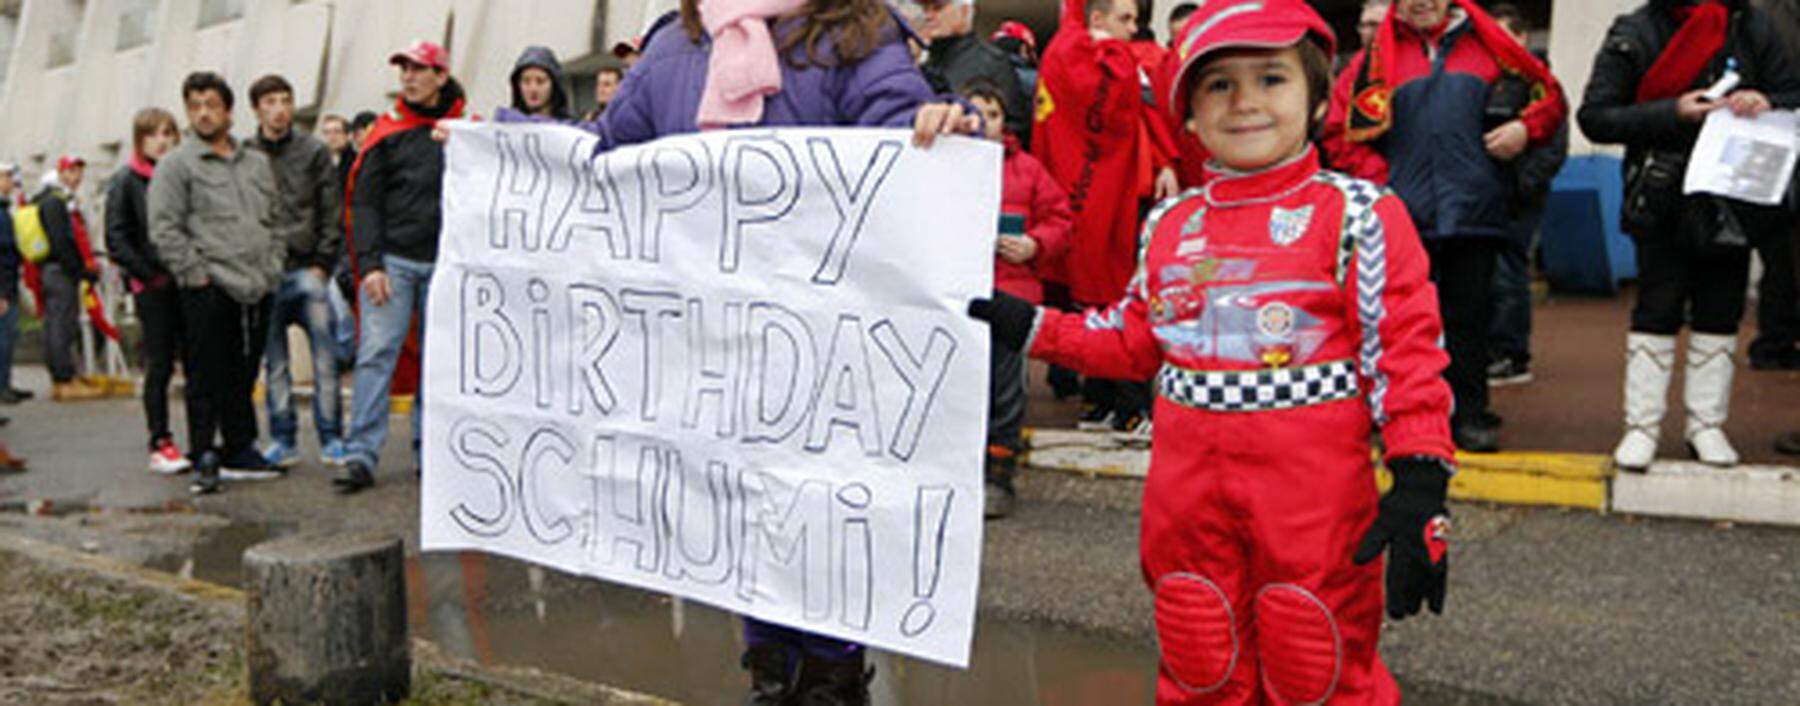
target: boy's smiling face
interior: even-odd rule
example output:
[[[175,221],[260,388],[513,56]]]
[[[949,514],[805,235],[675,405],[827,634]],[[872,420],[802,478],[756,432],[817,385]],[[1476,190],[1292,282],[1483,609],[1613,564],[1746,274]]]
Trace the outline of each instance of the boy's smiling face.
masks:
[[[1195,74],[1189,93],[1191,111],[1187,126],[1222,165],[1241,171],[1257,170],[1280,162],[1301,152],[1306,144],[1310,120],[1324,116],[1309,116],[1308,83],[1299,50],[1295,46],[1276,49],[1228,49],[1210,58]]]

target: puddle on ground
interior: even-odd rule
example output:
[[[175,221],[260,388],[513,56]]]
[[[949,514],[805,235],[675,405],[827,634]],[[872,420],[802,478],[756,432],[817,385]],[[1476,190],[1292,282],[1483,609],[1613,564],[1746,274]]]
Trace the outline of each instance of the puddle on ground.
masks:
[[[433,641],[452,655],[489,665],[527,667],[692,704],[741,703],[748,680],[738,663],[742,648],[739,622],[733,615],[706,605],[549,570],[509,559],[471,553],[429,553],[407,559],[408,620],[414,635]],[[876,675],[870,689],[876,706],[914,704],[1079,706],[1153,703],[1157,659],[1154,644],[1106,638],[1031,622],[985,619],[978,623],[969,670],[958,670],[886,653],[870,652]],[[187,554],[161,557],[147,564],[153,568],[224,585],[240,586],[242,553],[252,545],[293,532],[294,528],[239,522],[205,534]],[[1400,680],[1409,702],[1446,706],[1526,706],[1521,703],[1432,684]]]
[[[566,575],[505,559],[467,553],[426,555],[409,561],[409,599],[414,634],[432,640],[453,654],[485,663],[527,666],[693,704],[739,703],[748,682],[737,663],[742,649],[738,622],[731,614],[698,603]],[[1147,704],[1153,700],[1156,657],[1153,646],[1101,639],[1066,630],[1020,622],[984,620],[978,626],[970,670],[957,670],[894,655],[871,653],[876,676],[871,688],[875,704],[1040,704],[1051,706],[1090,704]]]

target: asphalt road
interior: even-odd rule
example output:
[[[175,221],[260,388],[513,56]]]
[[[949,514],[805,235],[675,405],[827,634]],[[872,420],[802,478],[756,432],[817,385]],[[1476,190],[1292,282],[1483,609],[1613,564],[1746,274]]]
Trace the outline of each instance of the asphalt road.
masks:
[[[1800,531],[1644,520],[1569,511],[1459,506],[1448,613],[1393,625],[1383,640],[1384,657],[1419,704],[1795,704],[1800,699]],[[20,532],[144,561],[205,537],[227,521],[294,530],[385,530],[417,544],[417,485],[404,449],[411,435],[399,417],[376,489],[348,499],[331,495],[327,471],[309,462],[284,481],[231,485],[225,493],[189,504],[183,479],[158,478],[143,471],[141,423],[135,400],[66,404],[34,402],[4,410],[15,419],[0,437],[32,462],[31,473],[0,478],[1,531]],[[1022,505],[1014,518],[988,524],[980,603],[983,625],[1059,626],[1098,644],[1122,646],[1141,662],[1151,652],[1150,600],[1139,579],[1136,560],[1138,483],[1032,472],[1021,479]],[[26,518],[23,511],[41,499],[76,514],[49,518]]]

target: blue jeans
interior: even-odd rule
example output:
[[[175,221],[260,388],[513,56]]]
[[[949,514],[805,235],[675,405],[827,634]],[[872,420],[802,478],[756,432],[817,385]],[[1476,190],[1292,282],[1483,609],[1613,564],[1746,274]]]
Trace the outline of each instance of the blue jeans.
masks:
[[[292,398],[292,380],[287,332],[289,325],[300,325],[306,332],[311,348],[315,385],[313,408],[316,429],[322,446],[341,437],[342,415],[341,396],[336,363],[337,353],[333,344],[333,314],[327,296],[328,282],[311,268],[301,268],[285,274],[273,298],[266,346],[267,408],[271,435],[274,440],[292,447],[296,444],[298,424]]]
[[[328,282],[326,288],[333,319],[332,328],[335,351],[339,365],[347,368],[354,363],[356,353],[357,327],[357,319],[354,311],[339,287]]]
[[[1543,215],[1540,209],[1520,214],[1503,246],[1498,249],[1493,277],[1491,318],[1489,344],[1494,359],[1506,358],[1528,364],[1531,360],[1530,343],[1532,324],[1532,308],[1530,255],[1538,240],[1537,231]]]
[[[18,312],[21,300],[16,295],[8,301],[9,305],[6,313],[0,316],[0,394],[13,389],[11,381],[15,346],[18,335]]]
[[[426,301],[434,265],[385,254],[381,260],[392,287],[392,297],[382,306],[371,304],[366,293],[359,289],[358,295],[361,314],[359,343],[354,371],[351,423],[347,440],[348,460],[375,469],[388,432],[390,401],[389,392],[393,375],[415,311],[419,313],[421,341],[424,333]],[[420,433],[419,425],[423,386],[415,399],[411,419],[416,439]]]

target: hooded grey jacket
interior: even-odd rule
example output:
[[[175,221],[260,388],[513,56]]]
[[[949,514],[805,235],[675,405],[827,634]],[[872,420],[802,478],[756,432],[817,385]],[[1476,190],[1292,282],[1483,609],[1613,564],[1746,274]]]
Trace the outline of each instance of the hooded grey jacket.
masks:
[[[318,137],[293,129],[281,140],[269,140],[258,130],[255,136],[242,144],[266,153],[272,166],[281,214],[277,223],[277,234],[286,246],[285,269],[290,271],[308,267],[318,267],[328,272],[336,266],[343,242],[342,219],[343,188],[338,179],[338,170],[332,163],[329,149]]]
[[[278,200],[271,165],[264,153],[248,149],[234,139],[231,158],[221,156],[202,140],[190,135],[178,149],[160,161],[150,187],[148,206],[151,242],[182,288],[216,285],[241,304],[254,304],[272,291],[281,276],[286,244],[277,236]]]

